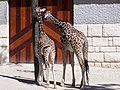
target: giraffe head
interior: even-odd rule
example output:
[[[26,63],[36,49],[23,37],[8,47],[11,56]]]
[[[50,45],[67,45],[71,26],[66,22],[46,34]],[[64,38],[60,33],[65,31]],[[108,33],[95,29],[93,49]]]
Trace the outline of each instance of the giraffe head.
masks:
[[[43,8],[41,9],[40,7],[36,7],[35,10],[36,17],[37,16],[42,16],[43,21],[44,20],[48,20],[47,21],[49,20],[49,16],[51,16],[51,14],[50,10],[45,9],[47,8]]]
[[[41,9],[40,7],[36,7],[34,10],[35,15],[33,16],[36,17],[38,21],[43,20],[44,20],[44,13],[46,12],[46,8]]]

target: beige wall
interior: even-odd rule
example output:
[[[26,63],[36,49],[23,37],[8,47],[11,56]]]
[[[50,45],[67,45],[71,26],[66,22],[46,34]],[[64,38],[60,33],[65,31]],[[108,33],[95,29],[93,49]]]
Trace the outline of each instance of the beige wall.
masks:
[[[111,67],[109,66],[115,63],[120,63],[120,24],[75,24],[74,26],[79,30],[83,32],[87,37],[89,44],[89,62],[91,62],[95,64],[95,62],[98,66],[98,62],[100,66],[108,64],[108,67]]]
[[[9,62],[9,11],[8,2],[6,0],[4,1],[0,1],[0,64],[3,64],[4,62],[4,64]]]

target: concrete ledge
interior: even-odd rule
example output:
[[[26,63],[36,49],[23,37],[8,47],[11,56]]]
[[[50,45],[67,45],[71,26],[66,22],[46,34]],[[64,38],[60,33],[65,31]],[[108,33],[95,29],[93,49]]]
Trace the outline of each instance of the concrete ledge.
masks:
[[[105,62],[89,62],[89,66],[94,67],[98,67],[107,68],[111,68],[120,69],[120,61],[119,63],[115,63]]]

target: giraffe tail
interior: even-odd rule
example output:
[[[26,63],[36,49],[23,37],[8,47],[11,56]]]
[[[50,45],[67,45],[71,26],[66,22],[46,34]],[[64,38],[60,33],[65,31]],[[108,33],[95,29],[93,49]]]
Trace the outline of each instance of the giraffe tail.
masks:
[[[87,40],[84,44],[83,51],[83,55],[85,67],[86,73],[86,79],[89,86],[89,76],[88,75],[89,71],[88,58],[88,44]]]

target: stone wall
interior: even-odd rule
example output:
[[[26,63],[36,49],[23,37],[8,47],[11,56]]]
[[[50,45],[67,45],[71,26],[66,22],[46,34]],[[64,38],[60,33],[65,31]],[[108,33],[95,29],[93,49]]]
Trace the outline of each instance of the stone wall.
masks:
[[[112,67],[120,67],[120,24],[74,24],[75,28],[76,28],[84,33],[87,37],[89,44],[89,62],[91,62],[91,65],[95,66]]]
[[[8,63],[9,61],[9,15],[8,6],[8,2],[5,0],[4,1],[0,1],[0,64]]]
[[[91,2],[91,4],[86,4],[87,3],[83,4],[79,3],[80,4],[74,4],[74,23],[77,24],[109,24],[120,23],[120,3],[102,4],[98,4],[101,2],[107,1],[105,0],[95,0],[98,1],[100,2],[96,4],[92,4],[94,2]],[[81,2],[85,0],[75,0],[79,2],[81,1]],[[111,1],[117,1],[115,0],[108,0]],[[93,1],[94,1],[94,0],[90,0]]]

